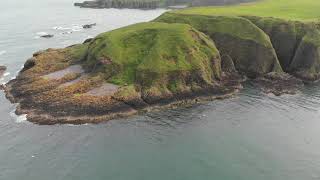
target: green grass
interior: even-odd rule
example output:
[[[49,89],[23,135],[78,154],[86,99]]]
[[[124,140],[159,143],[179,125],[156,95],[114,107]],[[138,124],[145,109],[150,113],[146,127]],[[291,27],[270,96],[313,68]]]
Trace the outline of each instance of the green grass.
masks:
[[[273,17],[291,20],[310,21],[316,21],[320,20],[320,0],[261,0],[261,1],[237,5],[216,7],[198,7],[175,11],[175,13],[191,14],[212,15],[233,15],[237,16],[244,15],[256,16],[267,17]]]
[[[269,37],[260,29],[250,21],[246,19],[241,17],[219,16],[192,15],[179,14],[168,12],[162,15],[153,21],[159,22],[172,23],[183,23],[188,24],[200,31],[204,32],[208,35],[213,35],[211,34],[218,33],[227,34],[241,39],[253,41],[257,43],[266,47],[272,47]]]
[[[104,33],[96,37],[89,46],[88,55],[86,62],[87,66],[92,68],[103,59],[108,59],[111,63],[100,66],[100,71],[104,73],[109,81],[116,84],[122,85],[138,83],[142,83],[147,86],[158,83],[166,83],[166,80],[170,74],[197,71],[202,74],[204,79],[211,81],[214,76],[218,78],[220,75],[220,65],[212,66],[212,59],[219,57],[219,53],[214,44],[207,36],[199,32],[189,25],[185,24],[171,24],[150,22],[152,23],[141,23]]]

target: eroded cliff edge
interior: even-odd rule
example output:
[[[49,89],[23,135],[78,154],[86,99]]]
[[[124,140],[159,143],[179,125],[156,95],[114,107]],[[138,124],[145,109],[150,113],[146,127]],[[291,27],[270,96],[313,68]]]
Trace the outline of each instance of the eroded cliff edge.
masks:
[[[320,58],[319,54],[320,36],[317,23],[307,22],[291,21],[273,18],[265,18],[250,16],[215,16],[184,14],[168,12],[151,22],[137,24],[102,34],[82,44],[76,45],[62,49],[50,49],[36,54],[26,62],[25,66],[16,79],[9,82],[6,87],[7,96],[12,102],[20,104],[17,109],[17,114],[28,114],[28,120],[40,124],[71,123],[75,124],[88,123],[95,123],[119,117],[126,116],[157,107],[167,107],[183,104],[194,103],[204,99],[226,98],[232,95],[240,89],[242,80],[247,77],[264,92],[279,95],[285,93],[294,94],[306,82],[314,82],[320,78]]]

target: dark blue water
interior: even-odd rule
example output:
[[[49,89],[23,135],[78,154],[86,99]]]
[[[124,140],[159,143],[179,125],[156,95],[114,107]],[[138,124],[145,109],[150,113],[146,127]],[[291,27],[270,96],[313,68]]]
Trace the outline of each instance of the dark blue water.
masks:
[[[298,95],[277,97],[265,95],[248,86],[235,98],[219,101],[215,101],[191,107],[155,112],[100,124],[75,126],[68,125],[40,126],[29,123],[13,115],[14,106],[4,98],[4,94],[0,92],[0,180],[89,180],[213,180],[316,180],[320,178],[320,85],[306,86]],[[161,14],[164,10],[143,11],[139,10],[114,10],[80,9],[72,6],[73,0],[2,0],[0,8],[0,63],[8,66],[10,74],[0,81],[5,82],[14,77],[25,61],[35,51],[51,47],[62,47],[80,42],[101,32],[138,22],[151,20]],[[36,37],[42,32],[53,33],[55,37],[51,39],[43,39]],[[89,30],[82,30],[79,26],[87,23],[97,23],[97,26]]]

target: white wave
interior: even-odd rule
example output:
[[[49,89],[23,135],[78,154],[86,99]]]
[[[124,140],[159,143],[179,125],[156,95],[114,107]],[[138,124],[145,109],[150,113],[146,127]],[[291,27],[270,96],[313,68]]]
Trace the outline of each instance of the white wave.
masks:
[[[26,122],[27,120],[27,114],[24,114],[16,117],[16,122],[19,123]]]
[[[52,28],[55,30],[70,30],[73,28],[67,27],[57,26]]]
[[[79,31],[83,30],[82,26],[77,25],[73,25],[72,27],[72,31]]]
[[[10,72],[5,72],[3,75],[3,77],[9,76],[10,74]]]
[[[4,51],[3,49],[1,52],[0,50],[0,55],[2,55],[6,53],[5,49]]]
[[[48,35],[48,33],[46,32],[37,32],[36,34],[40,36]]]
[[[10,116],[18,123],[22,123],[27,121],[27,114],[20,115],[16,115],[15,110],[16,112],[16,108],[18,104],[15,104],[15,105],[14,109],[10,112]]]
[[[82,31],[82,28],[72,28],[72,31],[77,32]]]

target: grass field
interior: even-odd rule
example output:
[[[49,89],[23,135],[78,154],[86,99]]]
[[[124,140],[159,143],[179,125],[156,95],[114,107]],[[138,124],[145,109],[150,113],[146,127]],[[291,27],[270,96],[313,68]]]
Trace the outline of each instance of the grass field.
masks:
[[[238,5],[225,6],[217,7],[218,6],[212,7],[197,7],[174,11],[177,13],[195,14],[210,15],[252,15],[264,17],[274,17],[292,20],[311,21],[320,20],[320,0],[261,0],[261,1],[249,3],[246,3]]]

